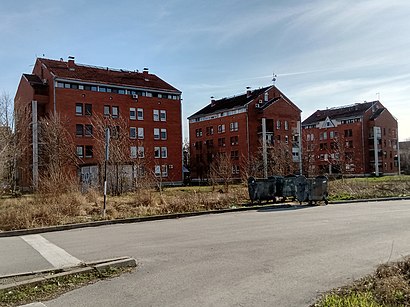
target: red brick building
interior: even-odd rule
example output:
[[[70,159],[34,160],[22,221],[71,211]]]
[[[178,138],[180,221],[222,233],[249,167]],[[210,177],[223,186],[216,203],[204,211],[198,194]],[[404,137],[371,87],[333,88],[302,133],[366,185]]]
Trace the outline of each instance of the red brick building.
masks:
[[[40,119],[55,112],[65,119],[65,124],[72,137],[80,163],[79,170],[84,177],[95,175],[97,162],[95,151],[98,145],[94,136],[97,132],[93,122],[94,117],[110,118],[113,122],[123,120],[126,124],[126,132],[130,141],[129,151],[130,162],[137,157],[147,160],[148,171],[152,171],[157,176],[162,175],[163,182],[178,183],[182,181],[182,136],[181,113],[181,92],[146,69],[141,72],[112,69],[105,67],[97,67],[75,63],[74,58],[70,57],[68,61],[37,58],[32,73],[22,75],[15,98],[15,108],[23,109],[29,114],[31,125],[25,127],[28,149],[20,162],[19,182],[22,187],[36,187],[41,166],[41,152],[38,148],[38,133],[37,125]]]
[[[374,101],[323,110],[318,110],[302,122],[303,150],[303,156],[304,172],[308,175],[325,174],[375,175],[386,174],[393,174],[398,172],[398,126],[397,121],[387,109],[378,101]]]
[[[277,88],[273,85],[255,90],[249,90],[245,93],[240,95],[216,100],[212,99],[210,104],[189,117],[190,163],[192,180],[206,179],[209,175],[210,165],[218,155],[226,155],[231,158],[232,166],[232,178],[240,178],[244,169],[244,165],[265,151],[267,163],[271,162],[269,158],[269,152],[276,148],[281,148],[282,152],[295,167],[299,170],[300,152],[299,142],[301,113],[300,109]],[[263,142],[263,135],[265,135],[265,142]]]

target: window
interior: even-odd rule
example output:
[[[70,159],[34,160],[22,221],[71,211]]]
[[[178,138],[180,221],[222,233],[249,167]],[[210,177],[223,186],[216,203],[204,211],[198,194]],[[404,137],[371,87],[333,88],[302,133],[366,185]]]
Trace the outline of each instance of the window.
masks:
[[[91,145],[87,145],[86,147],[85,145],[85,157],[88,158],[92,158],[93,156],[93,147]]]
[[[143,110],[142,108],[138,108],[137,111],[137,118],[138,120],[142,120],[144,119],[143,116],[144,118],[143,114]]]
[[[224,133],[225,131],[225,124],[220,124],[222,125],[218,125],[218,133]]]
[[[237,150],[233,151],[231,151],[231,159],[238,160],[239,158],[239,151]]]
[[[198,128],[197,130],[196,128],[196,137],[202,137],[202,128]]]
[[[284,128],[285,130],[289,130],[288,120],[287,122],[285,119],[284,124]]]
[[[159,110],[153,110],[153,120],[155,121],[159,121]]]
[[[160,110],[160,121],[166,121],[166,110]]]
[[[119,107],[117,106],[112,106],[112,118],[118,118],[119,116]]]
[[[218,138],[218,146],[221,147],[225,147],[225,138]]]
[[[285,143],[288,144],[289,142],[289,138],[286,134],[285,139]]]
[[[93,135],[93,126],[91,125],[85,125],[85,136],[89,137]]]
[[[90,104],[85,104],[85,115],[87,116],[91,116],[92,114],[92,105]]]
[[[162,170],[162,177],[167,177],[168,175],[168,167],[167,165],[163,165],[161,166]]]
[[[264,100],[266,103],[269,99],[269,94],[270,93],[266,92],[264,94]]]
[[[144,128],[140,127],[138,127],[138,139],[144,139]]]
[[[232,136],[230,139],[231,146],[232,145],[238,145],[238,143],[239,137],[237,136]]]
[[[84,157],[83,146],[77,146],[76,149],[77,156],[81,158]]]
[[[155,165],[154,172],[156,177],[160,177],[161,175],[161,166],[159,165]]]
[[[323,139],[326,140],[327,140],[327,132],[324,132],[323,135]]]
[[[155,140],[159,140],[160,138],[160,129],[158,128],[154,128],[154,138]]]
[[[135,146],[131,146],[130,149],[130,157],[132,158],[136,158],[137,156],[137,147]]]
[[[161,158],[167,158],[167,147],[161,147]]]
[[[76,136],[78,137],[82,137],[84,134],[84,126],[81,124],[76,124]]]
[[[144,147],[137,147],[138,153],[138,157],[140,158],[144,158],[145,156],[145,152]]]
[[[106,105],[104,105],[104,116],[109,116],[110,114],[110,106]]]
[[[91,91],[97,91],[97,86],[93,86],[92,84],[91,89]]]
[[[277,120],[276,125],[277,130],[280,130],[281,128],[281,121],[279,120]]]
[[[83,104],[81,103],[76,103],[76,110],[75,108],[76,115],[83,115]]]
[[[167,132],[166,128],[162,128],[164,129],[161,129],[161,138],[162,140],[166,140],[167,138]]]
[[[120,138],[119,137],[120,127],[118,126],[112,126],[114,127],[110,127],[111,138],[116,139]]]
[[[130,118],[131,120],[135,120],[136,118],[136,108],[130,108]]]
[[[239,174],[240,171],[239,166],[240,165],[232,165],[232,174],[236,175],[234,174]]]
[[[137,132],[136,127],[130,127],[130,138],[132,139],[136,139],[136,134]]]
[[[208,148],[212,148],[213,146],[213,140],[206,140],[206,145]]]
[[[161,151],[160,147],[154,147],[154,158],[160,158],[161,156]]]
[[[206,127],[206,135],[213,135],[214,132],[213,127],[214,126],[208,126],[210,127]]]
[[[155,175],[155,176],[160,177],[160,176],[165,177],[169,176],[168,175],[168,166],[166,165],[155,165],[154,171]]]
[[[347,129],[349,130],[344,130],[344,133],[345,137],[352,137],[352,129]]]
[[[238,131],[238,122],[233,122],[231,123],[230,124],[230,131]]]

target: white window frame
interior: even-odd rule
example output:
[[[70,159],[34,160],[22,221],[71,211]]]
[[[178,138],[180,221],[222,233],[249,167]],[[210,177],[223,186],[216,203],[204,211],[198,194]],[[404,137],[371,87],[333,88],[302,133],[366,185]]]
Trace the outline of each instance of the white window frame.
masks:
[[[159,118],[160,116],[160,121],[161,121],[165,122],[167,118],[166,114],[166,110],[160,110],[160,114]]]
[[[130,127],[130,139],[136,139],[137,137],[137,128],[135,127]]]
[[[155,147],[154,148],[154,158],[161,158],[161,147],[157,146]]]
[[[159,140],[160,138],[160,129],[158,128],[154,128],[154,140]]]
[[[161,175],[163,176],[161,177],[168,177],[168,165],[161,165],[162,171]]]
[[[142,146],[138,146],[137,148],[137,152],[138,158],[144,158],[145,156],[145,148]]]
[[[138,139],[144,139],[144,128],[142,127],[138,127],[137,136]]]
[[[138,120],[142,120],[144,119],[144,115],[143,110],[142,108],[137,108],[137,118]]]
[[[167,147],[161,147],[161,158],[167,158]]]
[[[112,118],[118,118],[119,116],[119,107],[117,106],[111,106],[111,114]]]
[[[136,113],[137,115],[136,111],[136,108],[130,108],[130,120],[136,120]]]
[[[130,157],[133,158],[137,158],[137,146],[130,146]]]
[[[159,121],[160,119],[159,114],[159,110],[155,110],[154,108],[153,113],[153,121]]]
[[[154,168],[154,173],[156,177],[160,177],[161,175],[161,166],[159,165],[155,165]]]
[[[84,156],[84,147],[82,146],[76,146],[76,153],[78,157],[83,158]]]
[[[161,140],[167,140],[167,129],[165,128],[161,128],[160,132],[160,136]]]

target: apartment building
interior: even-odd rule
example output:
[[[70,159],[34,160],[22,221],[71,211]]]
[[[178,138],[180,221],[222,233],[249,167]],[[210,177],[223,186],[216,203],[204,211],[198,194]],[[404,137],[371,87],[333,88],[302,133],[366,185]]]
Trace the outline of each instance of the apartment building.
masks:
[[[19,162],[20,168],[18,177],[21,188],[36,187],[42,170],[41,149],[39,142],[39,133],[48,127],[37,127],[41,119],[52,114],[59,114],[64,120],[64,124],[71,136],[79,162],[78,165],[68,165],[66,170],[77,170],[83,180],[96,180],[100,171],[98,165],[100,161],[96,155],[97,150],[101,151],[101,143],[94,136],[103,134],[102,128],[95,125],[95,118],[104,118],[111,123],[111,138],[116,136],[121,126],[121,133],[126,133],[129,143],[126,153],[129,157],[129,165],[133,165],[133,159],[145,159],[146,172],[152,172],[165,183],[182,183],[182,135],[181,112],[181,91],[180,91],[145,68],[141,71],[132,71],[78,64],[72,56],[67,61],[37,58],[32,73],[22,75],[15,98],[15,108],[24,111],[17,114],[29,114],[31,124],[18,129],[26,131],[27,147]],[[136,172],[132,169],[126,172],[130,177]]]
[[[303,154],[304,173],[308,175],[325,174],[340,174],[356,176],[363,176],[387,174],[394,174],[398,172],[398,124],[396,119],[380,101],[372,101],[322,110],[318,110],[302,122]]]
[[[188,118],[189,123],[190,156],[191,174],[191,180],[207,180],[211,166],[217,157],[224,156],[230,157],[232,178],[240,178],[249,166],[250,162],[260,159],[263,165],[263,175],[272,175],[273,171],[269,164],[273,165],[272,152],[278,149],[285,159],[291,163],[283,172],[292,172],[300,169],[300,144],[299,140],[301,117],[301,110],[275,86],[274,85],[252,90],[248,89],[245,93],[216,100],[212,98],[209,104]]]

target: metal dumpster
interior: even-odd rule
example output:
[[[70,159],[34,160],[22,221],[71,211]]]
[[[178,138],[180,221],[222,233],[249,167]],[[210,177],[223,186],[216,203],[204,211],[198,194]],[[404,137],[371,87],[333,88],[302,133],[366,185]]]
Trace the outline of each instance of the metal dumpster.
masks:
[[[302,204],[302,202],[307,200],[308,195],[307,180],[305,176],[301,175],[299,176],[297,176],[295,180],[295,189],[296,199],[300,202],[298,203]]]
[[[276,180],[273,176],[273,178],[263,179],[257,179],[253,177],[249,177],[248,182],[248,187],[249,195],[251,202],[257,201],[261,204],[261,201],[276,201],[275,195],[276,191]]]
[[[275,196],[284,198],[283,197],[284,179],[284,177],[282,176],[278,176],[274,175],[276,176],[270,176],[269,175],[268,180],[275,180],[275,185],[276,189],[275,192]],[[276,201],[276,199],[273,200]]]
[[[317,176],[316,178],[312,178],[307,180],[307,200],[309,201],[309,205],[313,203],[311,202],[324,201],[327,206],[328,202],[328,178],[325,176]]]
[[[286,197],[292,197],[293,202],[296,198],[296,180],[297,176],[293,175],[289,175],[284,177],[283,182],[282,196],[284,199],[285,201]]]

